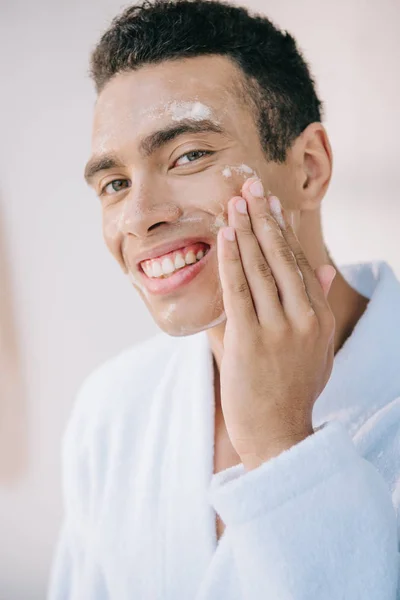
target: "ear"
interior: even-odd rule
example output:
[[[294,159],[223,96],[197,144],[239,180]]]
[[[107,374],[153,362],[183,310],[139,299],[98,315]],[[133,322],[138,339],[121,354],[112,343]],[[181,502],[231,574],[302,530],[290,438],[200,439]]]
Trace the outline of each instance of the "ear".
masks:
[[[332,174],[333,154],[327,133],[323,125],[319,122],[315,122],[310,124],[302,133],[295,142],[296,162],[299,169],[297,174],[300,179],[300,183],[302,190],[302,210],[311,210],[315,209],[320,205],[328,187]]]

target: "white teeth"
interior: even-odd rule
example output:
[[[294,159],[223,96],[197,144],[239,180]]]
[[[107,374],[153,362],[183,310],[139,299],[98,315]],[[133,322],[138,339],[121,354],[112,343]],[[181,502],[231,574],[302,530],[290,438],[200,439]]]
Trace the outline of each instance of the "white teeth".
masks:
[[[143,269],[147,276],[150,277],[152,276],[152,270],[151,265],[147,264],[143,264]]]
[[[156,261],[152,263],[152,267],[150,277],[160,277],[163,273],[161,266],[159,262]]]
[[[204,257],[206,252],[199,250],[196,255],[193,251],[188,251],[184,258],[181,253],[176,253],[174,261],[169,257],[165,258],[160,262],[156,260],[154,261],[143,262],[142,265],[144,271],[149,278],[158,278],[163,276],[167,276],[187,265],[193,264],[200,260]]]
[[[175,268],[178,269],[182,268],[182,267],[186,266],[185,260],[184,259],[182,255],[178,253],[175,257]]]
[[[169,258],[164,258],[162,262],[162,270],[163,274],[167,275],[172,273],[175,269],[174,265],[171,259]]]
[[[193,251],[189,251],[186,255],[185,257],[185,261],[187,265],[195,263],[197,260],[195,255]]]

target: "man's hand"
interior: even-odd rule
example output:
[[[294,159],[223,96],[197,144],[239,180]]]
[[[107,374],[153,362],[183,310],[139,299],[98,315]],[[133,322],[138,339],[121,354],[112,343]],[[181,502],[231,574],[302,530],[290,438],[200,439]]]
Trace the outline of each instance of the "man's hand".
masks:
[[[335,320],[326,298],[336,271],[331,265],[324,265],[313,271],[283,210],[279,213],[279,200],[275,197],[265,198],[260,180],[253,178],[244,183],[241,196],[233,197],[228,204],[229,227],[221,229],[218,236],[218,261],[227,321],[224,339],[224,349],[220,372],[221,404],[227,430],[232,444],[248,471],[312,434],[312,406],[328,382],[333,365]],[[225,237],[226,233],[233,235],[233,240]]]

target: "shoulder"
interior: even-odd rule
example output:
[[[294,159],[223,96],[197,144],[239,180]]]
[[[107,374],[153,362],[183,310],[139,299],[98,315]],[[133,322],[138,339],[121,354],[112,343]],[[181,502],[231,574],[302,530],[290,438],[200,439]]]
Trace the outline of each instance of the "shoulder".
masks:
[[[129,412],[133,412],[146,404],[138,400],[148,398],[156,386],[159,379],[174,359],[182,344],[181,338],[175,338],[162,332],[142,342],[137,343],[123,350],[99,365],[87,375],[79,387],[63,437],[63,445],[69,447],[78,445],[82,446],[94,432],[101,430],[106,425],[110,429],[115,421],[126,418]]]

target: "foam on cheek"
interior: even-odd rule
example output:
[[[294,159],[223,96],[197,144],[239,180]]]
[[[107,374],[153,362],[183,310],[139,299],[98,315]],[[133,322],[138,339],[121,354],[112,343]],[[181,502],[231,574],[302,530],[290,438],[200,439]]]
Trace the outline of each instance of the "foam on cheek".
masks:
[[[247,179],[252,176],[258,176],[257,172],[249,166],[243,163],[237,166],[233,165],[227,165],[222,171],[222,175],[227,178],[232,177],[233,174],[232,171],[238,173],[242,175]],[[216,235],[221,227],[228,226],[228,222],[225,214],[223,205],[221,203],[222,212],[217,215],[215,221],[212,226],[212,230]]]
[[[248,165],[242,164],[238,167],[237,168],[238,172],[252,174],[257,175],[255,171],[250,167]]]
[[[259,177],[257,173],[257,172],[247,165],[243,163],[241,165],[237,166],[235,166],[227,165],[222,171],[223,176],[227,178],[232,177],[232,171],[234,171],[248,178],[247,175],[251,176],[255,176]]]
[[[220,204],[221,208],[221,212],[217,214],[213,223],[211,224],[210,229],[213,234],[217,235],[220,228],[227,226],[228,224],[227,218],[225,214],[224,206],[221,202]]]

